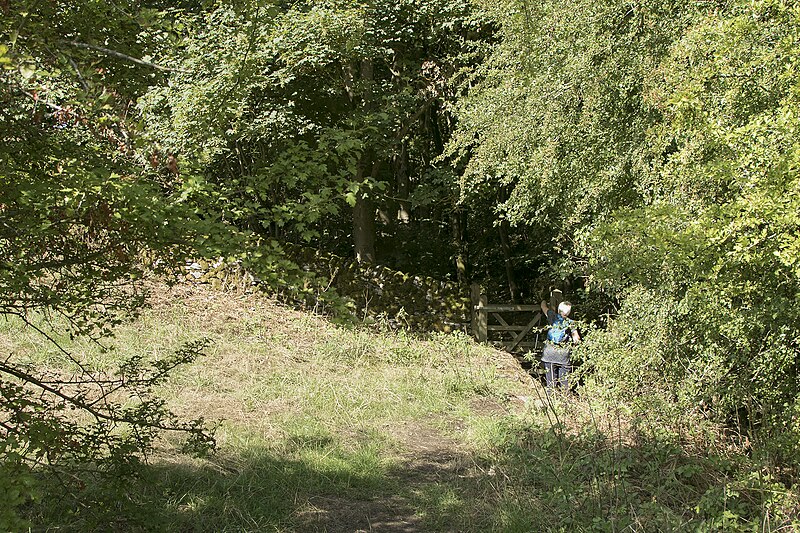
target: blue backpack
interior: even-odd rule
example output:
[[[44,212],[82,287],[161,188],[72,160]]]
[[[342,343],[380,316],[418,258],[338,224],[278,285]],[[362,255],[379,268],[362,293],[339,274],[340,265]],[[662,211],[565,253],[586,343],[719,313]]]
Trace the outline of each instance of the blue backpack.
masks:
[[[567,337],[567,332],[570,328],[572,321],[563,317],[557,313],[555,318],[548,329],[547,336],[548,340],[555,344],[561,344]]]

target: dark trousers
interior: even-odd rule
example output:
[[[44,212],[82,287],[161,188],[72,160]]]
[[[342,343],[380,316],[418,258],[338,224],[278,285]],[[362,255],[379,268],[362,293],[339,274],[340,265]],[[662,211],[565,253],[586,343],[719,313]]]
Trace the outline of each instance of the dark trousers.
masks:
[[[544,362],[546,382],[546,386],[551,389],[553,388],[560,387],[566,391],[569,387],[568,380],[568,375],[570,371],[570,365],[552,362]]]
[[[570,350],[569,346],[562,346],[546,343],[543,352],[542,361],[545,367],[546,383],[548,389],[560,387],[566,391],[568,390],[568,375],[571,369],[570,358]]]

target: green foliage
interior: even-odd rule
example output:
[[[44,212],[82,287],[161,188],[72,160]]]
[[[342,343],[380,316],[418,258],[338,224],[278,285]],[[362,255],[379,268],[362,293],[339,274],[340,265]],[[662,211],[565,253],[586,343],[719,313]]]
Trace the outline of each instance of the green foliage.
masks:
[[[666,420],[685,409],[700,409],[716,421],[734,424],[760,442],[776,462],[794,465],[797,454],[786,449],[797,424],[791,415],[798,399],[798,269],[798,68],[797,8],[780,1],[736,2],[710,9],[692,2],[601,3],[580,1],[562,3],[505,2],[493,10],[504,38],[481,69],[459,108],[460,129],[448,151],[464,161],[463,198],[478,203],[493,198],[498,185],[508,191],[495,211],[510,221],[532,226],[538,237],[552,243],[554,276],[581,276],[588,288],[621,302],[618,316],[584,348],[589,379],[637,410],[651,403],[663,407]]]
[[[794,425],[789,414],[797,401],[798,329],[794,302],[800,292],[796,259],[798,182],[796,120],[798,105],[796,94],[797,72],[793,58],[798,52],[797,38],[791,27],[797,22],[797,12],[775,2],[737,6],[721,16],[699,15],[660,67],[667,82],[651,91],[665,112],[665,121],[653,132],[652,145],[670,147],[656,167],[659,182],[651,184],[654,199],[642,208],[621,210],[612,222],[598,227],[587,248],[595,264],[594,273],[601,284],[644,283],[652,292],[677,303],[674,330],[678,345],[662,351],[671,363],[688,356],[696,384],[681,389],[697,400],[713,397],[716,416],[724,418],[737,411],[746,411],[748,430],[763,429],[762,437],[773,438]],[[782,461],[794,462],[782,445],[779,452]]]
[[[89,362],[70,357],[74,372],[69,376],[55,369],[45,370],[33,361],[5,361],[0,366],[4,378],[0,383],[0,395],[7,410],[0,435],[4,460],[3,479],[9,486],[9,516],[4,516],[7,525],[15,523],[15,509],[37,495],[30,488],[38,485],[38,492],[63,492],[62,505],[74,507],[74,513],[82,520],[104,520],[96,515],[100,506],[89,505],[91,498],[100,498],[104,505],[112,505],[114,498],[125,493],[125,483],[139,474],[143,461],[151,452],[155,439],[165,431],[179,433],[187,437],[183,443],[184,451],[202,455],[214,447],[214,438],[203,419],[183,420],[166,408],[165,401],[153,392],[157,386],[162,385],[176,367],[194,362],[208,343],[203,341],[188,344],[166,358],[147,358],[137,355],[124,359],[116,369],[99,369]],[[93,496],[83,491],[86,486],[96,483],[98,479],[108,483],[108,491],[113,487],[116,493]]]
[[[35,488],[35,480],[28,466],[22,463],[17,452],[19,445],[16,438],[12,437],[0,441],[0,454],[4,458],[0,466],[0,527],[5,531],[16,531],[23,530],[30,526],[29,522],[19,516],[18,509],[25,504],[36,499],[38,494]]]
[[[583,420],[588,415],[557,409],[558,416],[576,416],[586,425],[578,432],[561,424],[540,426],[535,424],[509,427],[494,456],[496,472],[505,479],[494,505],[500,510],[494,518],[493,530],[512,531],[671,531],[681,530],[704,531],[754,531],[766,524],[768,530],[797,527],[790,510],[797,500],[785,484],[756,471],[758,464],[742,458],[734,460],[709,453],[698,455],[687,453],[675,444],[657,438],[643,437],[635,443],[625,443],[615,434],[617,429],[595,419]]]
[[[447,84],[447,75],[471,59],[481,28],[480,18],[473,16],[468,2],[434,0],[425,3],[401,2],[387,6],[366,1],[301,2],[290,7],[255,4],[241,9],[222,3],[202,17],[187,18],[186,47],[176,59],[182,65],[166,86],[153,87],[138,103],[149,139],[161,145],[163,153],[174,153],[191,168],[183,182],[175,184],[177,194],[204,213],[220,213],[225,220],[282,241],[315,245],[348,255],[352,232],[352,209],[363,199],[374,202],[392,224],[400,201],[431,213],[429,195],[413,196],[415,188],[430,184],[435,196],[452,196],[452,173],[445,182],[431,176],[427,165],[440,151],[447,127],[442,107],[455,96]],[[439,218],[446,205],[436,207]]]
[[[765,507],[751,496],[761,490],[775,495],[800,466],[799,318],[795,305],[800,293],[799,10],[784,0],[697,2],[526,1],[404,0],[388,5],[370,0],[285,3],[203,1],[127,3],[24,0],[0,6],[0,315],[20,319],[55,343],[69,335],[101,340],[141,308],[146,295],[140,281],[151,272],[172,273],[190,257],[241,263],[266,285],[307,304],[347,312],[348,303],[327,291],[329,278],[307,273],[285,253],[285,242],[348,251],[350,239],[378,234],[384,252],[419,256],[405,262],[436,268],[468,253],[488,273],[495,265],[551,273],[554,279],[580,278],[585,301],[620,304],[577,352],[588,388],[638,414],[653,412],[635,431],[669,441],[687,429],[679,415],[689,413],[747,434],[753,456],[769,466],[759,478],[740,472],[723,488],[705,484],[694,517],[710,528],[736,528]],[[0,392],[9,407],[2,424],[2,526],[21,527],[14,511],[35,495],[29,480],[43,468],[90,464],[100,474],[135,472],[160,428],[177,429],[208,443],[201,421],[180,422],[150,393],[174,367],[192,362],[204,346],[192,344],[163,361],[132,357],[107,376],[63,349],[71,375],[23,363],[15,352],[0,365]],[[598,499],[591,525],[573,517],[582,528],[636,527],[634,517],[616,521],[621,508]],[[682,519],[655,502],[647,507],[658,527],[672,527]],[[444,387],[459,396],[474,393],[472,380],[454,374]],[[379,276],[367,273],[363,310],[383,288]],[[505,526],[523,528],[524,505],[513,503]],[[415,350],[399,349],[391,356],[408,366],[422,358]],[[549,504],[564,505],[568,484],[551,488]],[[418,303],[433,308],[433,291],[420,281]],[[384,319],[407,316],[408,308],[388,305]],[[375,359],[357,344],[348,355],[356,361]],[[461,309],[456,300],[436,303],[442,314]],[[396,225],[395,214],[412,212],[410,220]],[[607,480],[625,479],[623,470],[605,476]],[[545,436],[542,454],[555,451]],[[692,464],[675,473],[692,477]],[[366,212],[362,225],[349,217]],[[505,257],[496,254],[499,233]],[[268,240],[248,239],[248,230]],[[514,250],[526,255],[515,265]]]
[[[627,294],[619,311],[619,317],[611,321],[606,330],[596,330],[586,336],[585,341],[575,355],[582,360],[581,372],[585,375],[587,391],[600,397],[606,396],[610,406],[620,402],[633,408],[636,414],[648,413],[651,420],[657,414],[662,416],[657,425],[668,427],[671,422],[682,420],[677,414],[693,409],[697,401],[693,398],[676,398],[676,391],[682,388],[676,384],[685,383],[695,375],[699,377],[710,371],[702,362],[691,360],[691,354],[677,352],[681,348],[675,345],[675,328],[680,321],[675,303],[641,289],[633,289]],[[718,369],[708,380],[716,379],[720,374]],[[672,356],[667,359],[663,354],[671,352]]]
[[[639,200],[636,183],[649,173],[649,156],[643,149],[647,133],[658,113],[644,103],[644,83],[659,58],[681,29],[680,9],[669,9],[654,1],[637,4],[577,1],[565,2],[504,2],[487,6],[502,26],[502,40],[476,74],[477,82],[458,106],[459,128],[448,151],[465,159],[466,167],[462,181],[462,194],[466,200],[490,194],[500,185],[509,191],[494,208],[501,216],[517,224],[528,224],[559,250],[571,250],[577,232],[609,215],[615,208]],[[677,13],[668,25],[661,22],[671,12]]]
[[[96,475],[122,479],[135,474],[159,432],[173,430],[188,437],[186,445],[199,453],[214,445],[212,433],[202,420],[180,420],[153,391],[175,367],[193,362],[203,351],[205,342],[191,343],[165,359],[130,358],[113,371],[103,372],[64,348],[64,339],[82,336],[96,342],[111,335],[114,328],[140,310],[146,294],[141,280],[152,271],[167,273],[192,253],[229,253],[240,236],[213,220],[204,220],[163,195],[162,183],[140,165],[135,148],[136,127],[127,120],[131,100],[153,80],[160,66],[142,57],[159,53],[170,33],[161,23],[166,13],[136,6],[126,11],[108,2],[17,2],[0,20],[2,44],[0,148],[0,318],[19,320],[48,340],[69,369],[63,372],[39,361],[26,361],[13,343],[0,366],[2,480],[8,499],[3,501],[2,529],[19,527],[16,510],[34,496],[32,480],[60,480],[80,509],[82,477]]]

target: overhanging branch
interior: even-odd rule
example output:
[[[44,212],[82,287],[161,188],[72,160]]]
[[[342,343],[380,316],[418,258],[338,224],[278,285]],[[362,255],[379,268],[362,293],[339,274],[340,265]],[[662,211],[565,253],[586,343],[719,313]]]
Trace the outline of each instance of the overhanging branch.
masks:
[[[190,73],[190,71],[163,66],[128,55],[108,48],[75,41],[62,40],[61,43],[70,45],[79,48],[97,51],[105,54],[111,56],[126,60],[142,66],[168,72]]]
[[[134,426],[145,427],[169,431],[174,431],[190,433],[203,433],[202,427],[195,427],[191,424],[187,425],[165,423],[158,420],[149,420],[118,415],[112,409],[107,412],[94,406],[97,402],[88,402],[81,399],[80,395],[74,396],[47,384],[29,373],[6,362],[0,362],[0,372],[16,378],[24,382],[58,398],[91,415],[97,420],[115,423],[126,423]]]

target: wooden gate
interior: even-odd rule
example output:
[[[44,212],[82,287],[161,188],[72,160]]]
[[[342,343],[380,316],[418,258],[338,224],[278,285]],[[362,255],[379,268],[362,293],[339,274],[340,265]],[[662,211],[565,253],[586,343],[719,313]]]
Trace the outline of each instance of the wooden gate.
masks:
[[[472,317],[472,331],[474,336],[479,342],[492,344],[501,347],[511,352],[535,352],[541,350],[547,323],[539,305],[513,304],[489,304],[487,298],[478,285],[473,284],[471,292],[473,306]],[[550,308],[555,309],[563,299],[561,290],[553,290],[550,299]]]

